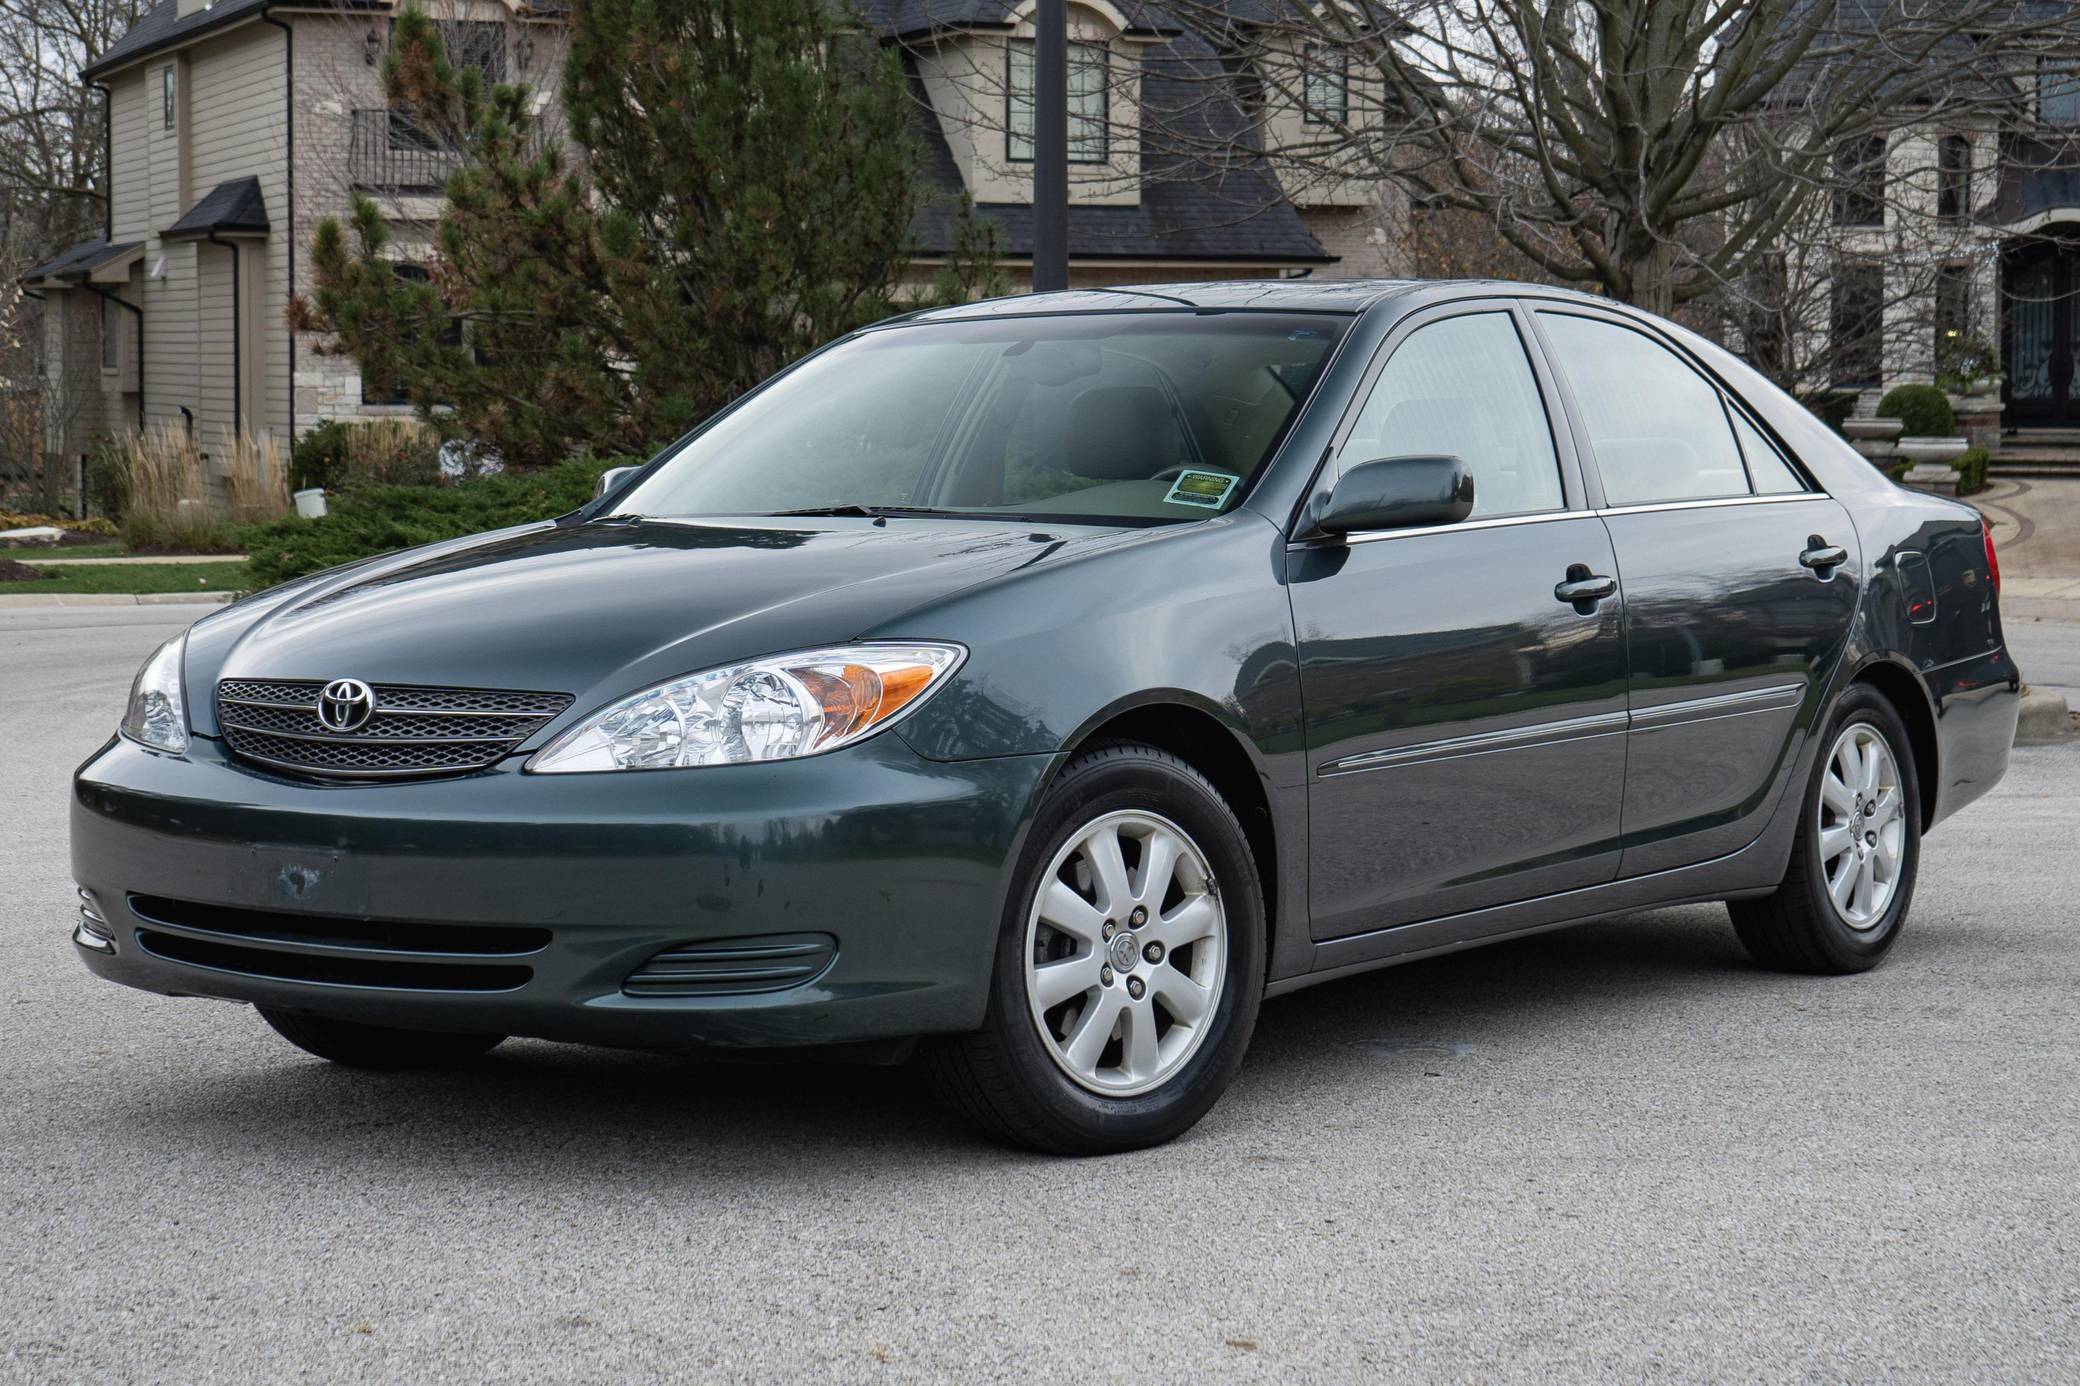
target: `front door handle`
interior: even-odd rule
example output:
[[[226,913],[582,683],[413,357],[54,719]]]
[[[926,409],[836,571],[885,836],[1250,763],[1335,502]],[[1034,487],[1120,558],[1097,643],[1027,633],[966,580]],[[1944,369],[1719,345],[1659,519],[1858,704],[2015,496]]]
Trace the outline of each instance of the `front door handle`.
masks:
[[[1573,605],[1579,614],[1593,614],[1598,602],[1614,595],[1619,587],[1616,578],[1595,574],[1584,564],[1572,564],[1567,568],[1565,579],[1554,587],[1555,600]]]
[[[1838,545],[1830,545],[1821,535],[1811,535],[1808,539],[1808,547],[1799,555],[1799,563],[1824,580],[1830,576],[1833,569],[1845,563],[1849,557],[1846,548]]]

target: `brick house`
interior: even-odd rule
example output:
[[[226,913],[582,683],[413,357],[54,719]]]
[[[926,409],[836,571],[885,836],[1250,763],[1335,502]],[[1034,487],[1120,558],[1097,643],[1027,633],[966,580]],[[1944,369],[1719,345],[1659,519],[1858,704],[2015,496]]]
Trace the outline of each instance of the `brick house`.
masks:
[[[49,304],[45,358],[56,385],[91,398],[58,451],[79,448],[91,432],[160,423],[192,430],[208,450],[235,430],[284,441],[324,420],[395,416],[409,407],[366,392],[352,361],[316,354],[285,325],[291,293],[309,289],[307,245],[320,218],[344,214],[355,191],[373,197],[389,219],[405,272],[429,243],[450,158],[385,105],[379,72],[393,6],[385,0],[162,0],[83,74],[109,104],[112,192],[107,235],[57,254],[23,280]],[[1071,283],[1080,286],[1152,280],[1381,272],[1373,185],[1281,187],[1274,150],[1283,130],[1301,134],[1303,115],[1229,97],[1210,103],[1195,80],[1213,49],[1172,22],[1104,0],[1077,0],[1071,13]],[[918,220],[911,283],[926,284],[952,249],[961,193],[999,230],[1006,276],[1020,288],[1031,264],[1031,0],[870,0],[865,17],[887,43],[900,44],[918,103],[924,174],[937,194]],[[433,9],[453,58],[479,67],[488,79],[531,82],[546,112],[565,34],[562,10],[511,0],[446,0]],[[1210,138],[1194,152],[1177,148],[1174,115],[1187,104]],[[1308,88],[1310,101],[1351,101],[1341,68],[1327,69]],[[1250,156],[1195,164],[1222,143]]]

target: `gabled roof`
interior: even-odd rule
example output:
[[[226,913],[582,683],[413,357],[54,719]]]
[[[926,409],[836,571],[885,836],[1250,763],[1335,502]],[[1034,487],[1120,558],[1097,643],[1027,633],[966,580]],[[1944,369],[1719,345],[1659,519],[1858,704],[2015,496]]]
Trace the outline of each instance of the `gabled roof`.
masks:
[[[259,17],[276,4],[279,0],[219,0],[184,17],[178,14],[179,0],[159,0],[119,39],[96,60],[81,70],[82,79],[90,81],[161,50],[185,43],[208,32]],[[382,10],[390,7],[381,0],[331,0],[338,7],[349,10]]]
[[[162,239],[207,236],[213,234],[232,236],[266,236],[271,230],[258,178],[248,177],[221,183],[192,207],[173,225],[160,233]]]
[[[52,259],[25,272],[21,277],[21,282],[52,281],[63,283],[83,283],[97,269],[109,264],[141,253],[144,246],[138,242],[112,244],[103,237],[71,246]]]

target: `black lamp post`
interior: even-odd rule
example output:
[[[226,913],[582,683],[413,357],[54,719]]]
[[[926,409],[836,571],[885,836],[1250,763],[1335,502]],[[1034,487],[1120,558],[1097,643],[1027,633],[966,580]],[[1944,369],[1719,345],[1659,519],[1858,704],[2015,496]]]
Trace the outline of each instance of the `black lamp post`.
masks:
[[[1037,292],[1067,288],[1068,245],[1067,188],[1067,61],[1066,0],[1038,0],[1035,16],[1036,29],[1033,188],[1033,249],[1032,288]]]

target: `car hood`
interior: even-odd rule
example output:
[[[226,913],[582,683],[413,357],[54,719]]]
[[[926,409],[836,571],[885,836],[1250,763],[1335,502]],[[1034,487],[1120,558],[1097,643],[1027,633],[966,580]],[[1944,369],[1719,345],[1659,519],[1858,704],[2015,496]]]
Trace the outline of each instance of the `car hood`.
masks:
[[[923,604],[1006,573],[1118,541],[1133,532],[1106,528],[1033,529],[1007,523],[896,517],[881,521],[849,518],[610,522],[542,525],[378,560],[300,586],[237,632],[191,646],[189,678],[331,679],[570,692],[585,707],[663,679],[753,656],[850,640]],[[931,629],[893,633],[928,639]]]

